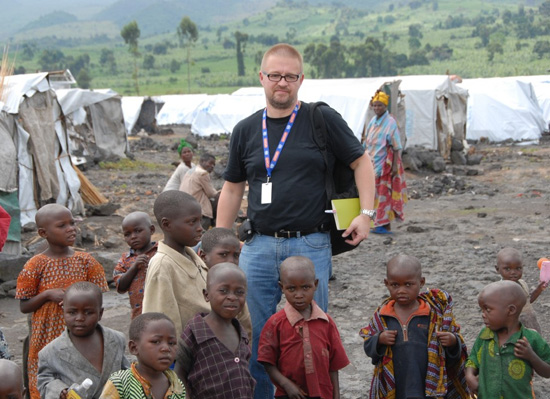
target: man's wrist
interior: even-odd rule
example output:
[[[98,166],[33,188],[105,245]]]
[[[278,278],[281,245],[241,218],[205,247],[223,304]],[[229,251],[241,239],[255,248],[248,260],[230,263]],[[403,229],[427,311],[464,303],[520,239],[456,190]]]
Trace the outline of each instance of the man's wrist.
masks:
[[[360,211],[360,214],[363,215],[368,216],[373,221],[376,216],[376,210],[371,210],[362,208]]]

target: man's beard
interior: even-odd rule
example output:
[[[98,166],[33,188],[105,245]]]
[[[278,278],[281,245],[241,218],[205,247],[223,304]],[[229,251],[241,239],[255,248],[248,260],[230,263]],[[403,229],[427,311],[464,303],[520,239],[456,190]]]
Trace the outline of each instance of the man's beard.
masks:
[[[280,101],[278,100],[273,96],[267,99],[269,103],[273,108],[278,109],[283,109],[281,110],[292,108],[290,107],[294,106],[297,100],[296,98],[290,97],[285,101]]]

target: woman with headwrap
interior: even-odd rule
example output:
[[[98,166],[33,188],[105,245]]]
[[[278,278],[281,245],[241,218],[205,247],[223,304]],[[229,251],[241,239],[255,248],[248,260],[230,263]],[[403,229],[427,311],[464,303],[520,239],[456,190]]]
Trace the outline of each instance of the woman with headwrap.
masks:
[[[182,138],[179,145],[177,150],[181,158],[181,162],[168,181],[163,191],[174,190],[179,190],[181,184],[185,175],[190,169],[195,167],[195,164],[192,163],[193,154],[192,147],[184,138]]]
[[[399,131],[396,121],[388,112],[389,96],[378,89],[371,101],[375,115],[367,126],[363,144],[373,162],[376,180],[376,192],[375,203],[376,215],[373,221],[374,229],[370,231],[377,234],[392,234],[390,222],[395,219],[404,220],[403,206],[407,202],[406,187],[401,157],[402,148]]]

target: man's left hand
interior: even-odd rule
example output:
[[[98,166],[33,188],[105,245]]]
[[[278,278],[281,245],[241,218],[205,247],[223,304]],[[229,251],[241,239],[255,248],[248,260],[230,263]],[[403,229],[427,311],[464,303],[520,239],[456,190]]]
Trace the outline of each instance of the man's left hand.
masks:
[[[359,244],[363,240],[367,239],[370,231],[370,225],[371,221],[369,217],[361,214],[354,218],[351,223],[349,227],[343,232],[342,237],[349,237],[344,241],[347,243],[355,246]]]

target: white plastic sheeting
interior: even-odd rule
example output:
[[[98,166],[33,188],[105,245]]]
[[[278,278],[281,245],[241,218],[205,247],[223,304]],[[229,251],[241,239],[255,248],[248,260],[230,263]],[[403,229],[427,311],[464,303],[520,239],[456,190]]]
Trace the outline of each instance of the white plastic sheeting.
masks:
[[[156,119],[159,126],[163,125],[180,124],[192,124],[192,123],[200,104],[207,99],[208,95],[204,94],[192,94],[188,95],[170,95],[160,96],[160,100],[165,103],[158,114]]]
[[[121,103],[122,109],[126,131],[128,135],[131,135],[132,130],[138,119],[141,111],[141,107],[145,98],[141,96],[126,96],[121,98]]]
[[[67,133],[61,121],[63,114],[58,102],[54,99],[52,104],[44,104],[51,108],[54,126],[43,127],[49,129],[54,129],[57,139],[54,144],[56,154],[51,154],[55,159],[55,168],[59,187],[56,202],[66,206],[73,211],[79,213],[83,212],[83,203],[79,193],[80,181],[70,161],[67,146]],[[18,184],[19,205],[21,210],[21,226],[33,221],[37,210],[34,176],[34,165],[32,156],[29,150],[29,140],[31,136],[25,129],[17,117],[15,121],[17,132],[13,132],[12,136],[16,142],[19,175]],[[34,96],[37,92],[43,93],[52,90],[47,77],[48,73],[8,76],[4,82],[5,103],[2,111],[12,114],[19,114],[19,107],[25,99]],[[40,125],[43,121],[32,121],[34,125]],[[2,174],[7,172],[0,170]],[[51,98],[56,97],[52,94]]]
[[[521,76],[517,77],[518,80],[531,83],[534,89],[537,100],[540,108],[541,108],[546,124],[546,129],[548,129],[550,125],[550,75],[538,75],[534,76]]]
[[[510,139],[517,141],[539,139],[545,128],[545,122],[532,85],[515,77],[511,78],[467,79],[460,84],[469,91],[467,117],[467,138],[477,140],[484,137],[494,142],[498,142]]]

